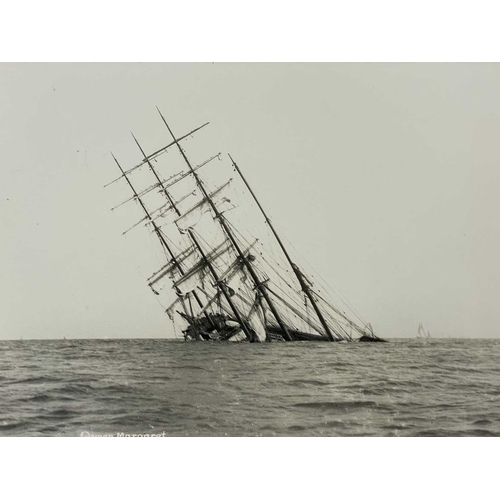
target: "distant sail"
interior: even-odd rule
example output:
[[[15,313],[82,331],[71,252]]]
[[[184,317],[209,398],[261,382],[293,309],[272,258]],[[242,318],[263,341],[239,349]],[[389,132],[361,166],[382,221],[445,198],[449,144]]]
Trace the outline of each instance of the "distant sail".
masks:
[[[419,339],[431,338],[430,332],[425,330],[422,323],[420,323],[418,327],[417,336]]]

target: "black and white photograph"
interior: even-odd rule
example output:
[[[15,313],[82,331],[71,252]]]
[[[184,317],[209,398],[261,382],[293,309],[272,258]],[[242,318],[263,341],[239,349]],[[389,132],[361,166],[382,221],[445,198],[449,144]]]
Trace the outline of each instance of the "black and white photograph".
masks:
[[[498,373],[499,345],[497,322],[499,230],[496,222],[498,181],[497,134],[500,124],[500,102],[496,100],[500,70],[498,64],[181,64],[6,64],[1,66],[4,101],[4,184],[2,234],[5,269],[2,284],[2,435],[31,436],[151,435],[182,436],[496,436],[500,435]]]
[[[293,5],[294,26],[271,3],[268,16],[258,4],[241,26],[244,12],[234,10],[211,24],[214,6],[183,6],[139,13],[135,29],[131,6],[123,7],[130,19],[111,9],[116,42],[98,44],[107,16],[93,18],[89,9],[73,26],[84,51],[59,52],[71,28],[58,16],[39,39],[35,29],[38,5],[26,21],[27,38],[19,53],[0,62],[0,149],[2,157],[0,200],[0,444],[5,444],[4,462],[18,472],[4,489],[7,498],[28,498],[28,482],[58,498],[107,498],[206,497],[213,498],[329,496],[336,478],[345,484],[336,493],[348,498],[484,495],[496,461],[490,453],[500,435],[500,335],[499,330],[500,256],[499,195],[500,65],[489,50],[474,58],[462,29],[449,27],[460,53],[450,56],[438,46],[418,56],[420,25],[410,27],[410,43],[399,56],[392,52],[402,31],[402,10],[389,21],[395,39],[375,29],[391,56],[368,53],[371,6],[358,20],[363,38],[331,51],[342,22],[331,8],[321,21],[308,10],[305,19],[317,19],[318,27],[301,32],[300,9]],[[174,12],[192,13],[163,38],[160,28],[176,23]],[[30,57],[38,41],[51,51]],[[476,37],[493,48],[487,28]],[[428,33],[439,33],[442,25],[430,20]],[[106,486],[92,485],[92,477],[107,477]],[[53,483],[54,473],[72,486]],[[484,480],[472,479],[474,466]],[[226,52],[234,39],[236,52]]]

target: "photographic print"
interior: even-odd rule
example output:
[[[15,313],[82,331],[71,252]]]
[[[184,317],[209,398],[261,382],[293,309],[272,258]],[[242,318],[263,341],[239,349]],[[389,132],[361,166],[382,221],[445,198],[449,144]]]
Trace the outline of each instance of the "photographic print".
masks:
[[[1,63],[0,70],[2,185],[0,201],[2,253],[0,344],[0,436],[163,437],[347,437],[498,436],[500,432],[498,301],[499,292],[498,153],[500,67],[493,63]]]

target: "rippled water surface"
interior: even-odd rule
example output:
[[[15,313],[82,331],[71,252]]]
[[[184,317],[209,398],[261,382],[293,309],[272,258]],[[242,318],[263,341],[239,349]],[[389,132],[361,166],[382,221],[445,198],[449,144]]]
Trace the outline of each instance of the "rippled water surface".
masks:
[[[78,436],[82,434],[154,433],[178,436],[500,436],[500,340],[393,340],[383,344],[280,343],[190,343],[151,339],[136,340],[74,340],[0,341],[0,436]]]

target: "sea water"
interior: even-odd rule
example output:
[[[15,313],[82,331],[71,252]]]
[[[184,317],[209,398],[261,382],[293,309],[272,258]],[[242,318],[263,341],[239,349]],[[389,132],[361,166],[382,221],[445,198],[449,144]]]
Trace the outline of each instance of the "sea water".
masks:
[[[171,341],[158,339],[114,340],[32,340],[0,342],[0,436],[119,436],[134,435],[193,436],[500,436],[500,340],[431,339],[391,340],[387,343],[228,343]]]

